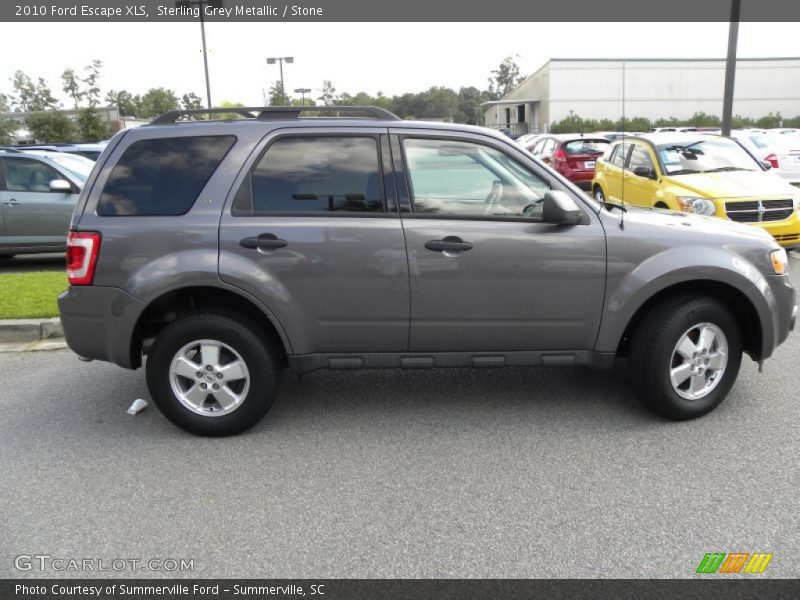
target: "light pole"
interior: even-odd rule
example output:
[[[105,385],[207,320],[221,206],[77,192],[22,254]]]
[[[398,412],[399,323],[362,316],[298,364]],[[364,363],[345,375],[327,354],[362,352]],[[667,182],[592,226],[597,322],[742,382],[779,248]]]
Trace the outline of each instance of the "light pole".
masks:
[[[296,93],[301,93],[302,97],[301,104],[303,106],[305,105],[304,100],[305,94],[310,92],[313,91],[309,88],[298,88],[293,90]]]
[[[271,57],[266,59],[268,65],[274,64],[278,62],[280,66],[281,87],[282,99],[283,105],[286,105],[286,97],[284,84],[283,69],[283,65],[284,61],[288,64],[292,64],[294,61],[293,57]]]
[[[732,120],[732,112],[735,80],[738,34],[740,7],[740,0],[732,0],[731,5],[731,14],[729,28],[728,49],[727,53],[723,103],[722,128],[722,135],[729,136],[731,132]]]
[[[186,10],[191,10],[191,7],[195,6],[199,7],[199,18],[201,26],[201,33],[202,41],[206,88],[207,96],[207,105],[210,110],[212,106],[211,96],[205,34],[204,23],[204,10],[205,6],[209,6],[215,9],[221,9],[223,5],[223,0],[175,0],[175,8]]]

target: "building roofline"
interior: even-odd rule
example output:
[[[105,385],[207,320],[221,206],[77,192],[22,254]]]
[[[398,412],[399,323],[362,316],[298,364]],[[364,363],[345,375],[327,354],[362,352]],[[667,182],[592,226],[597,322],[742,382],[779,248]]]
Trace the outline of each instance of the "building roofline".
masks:
[[[687,58],[606,58],[588,57],[586,58],[551,58],[546,62],[724,62],[727,58],[699,58],[695,57]],[[738,57],[736,62],[761,61],[800,61],[800,57],[752,57],[748,58],[742,57]]]

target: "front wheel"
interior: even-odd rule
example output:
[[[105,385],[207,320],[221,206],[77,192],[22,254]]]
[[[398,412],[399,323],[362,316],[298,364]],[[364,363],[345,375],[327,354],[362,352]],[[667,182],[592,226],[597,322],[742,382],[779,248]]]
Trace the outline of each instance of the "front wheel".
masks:
[[[740,368],[742,353],[741,334],[735,319],[726,305],[711,297],[682,296],[667,300],[654,308],[643,319],[634,333],[629,350],[628,360],[631,384],[639,400],[654,412],[673,420],[687,420],[707,414],[723,401],[732,387]]]
[[[606,202],[605,196],[601,187],[599,186],[595,186],[594,189],[593,194],[596,201],[602,204]]]
[[[165,416],[177,426],[193,434],[208,436],[227,436],[245,431],[261,420],[269,408],[276,391],[280,373],[276,353],[258,334],[259,330],[230,317],[211,313],[203,313],[182,318],[164,328],[157,336],[147,360],[146,370],[148,387],[154,402]]]

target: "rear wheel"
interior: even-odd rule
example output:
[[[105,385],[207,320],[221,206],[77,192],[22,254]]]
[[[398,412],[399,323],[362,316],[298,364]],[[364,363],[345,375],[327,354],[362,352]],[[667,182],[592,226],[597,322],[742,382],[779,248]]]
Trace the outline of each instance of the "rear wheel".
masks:
[[[595,185],[593,191],[593,195],[596,201],[601,203],[605,203],[606,201],[604,193],[602,189],[599,185]]]
[[[202,313],[182,318],[166,327],[157,335],[147,361],[147,382],[153,400],[164,415],[177,426],[191,433],[208,436],[228,436],[245,431],[261,420],[271,405],[277,386],[280,373],[276,353],[258,334],[259,330],[236,319],[214,313]]]
[[[742,356],[741,335],[734,317],[725,305],[714,298],[682,296],[667,300],[654,308],[642,320],[634,334],[629,350],[628,360],[631,384],[639,400],[654,412],[673,420],[684,420],[699,417],[711,411],[725,399],[737,376]]]

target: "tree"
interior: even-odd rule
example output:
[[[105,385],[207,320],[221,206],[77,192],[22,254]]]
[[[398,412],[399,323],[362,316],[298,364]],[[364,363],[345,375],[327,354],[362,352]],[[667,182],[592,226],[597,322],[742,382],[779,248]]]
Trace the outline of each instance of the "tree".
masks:
[[[118,91],[112,90],[107,93],[105,100],[111,105],[119,108],[120,116],[127,117],[135,117],[141,113],[141,97],[138,95],[133,95],[129,92],[124,90]]]
[[[105,139],[109,136],[109,127],[95,107],[87,107],[79,110],[77,123],[81,142],[96,142]]]
[[[329,80],[324,80],[322,86],[321,90],[321,95],[317,99],[322,102],[323,106],[329,106],[335,103],[336,99],[336,90],[331,81]]]
[[[95,59],[84,68],[85,76],[81,80],[85,87],[82,91],[82,95],[87,101],[88,107],[93,108],[99,104],[100,96],[99,80],[100,78],[100,71],[102,67],[102,61]]]
[[[0,119],[0,145],[15,144],[16,140],[15,136],[16,132],[19,128],[19,123],[11,119]]]
[[[4,94],[0,93],[0,112],[8,112],[10,107],[10,100],[6,94]]]
[[[777,128],[782,126],[782,117],[780,111],[775,114],[771,112],[769,114],[760,118],[755,121],[755,125],[760,128],[768,129],[769,128]]]
[[[82,94],[80,83],[75,72],[72,68],[68,68],[63,71],[61,76],[62,82],[62,90],[72,98],[75,110],[78,108],[83,97],[83,92]]]
[[[238,102],[234,102],[226,100],[223,100],[219,105],[220,108],[241,108],[245,106],[243,103]],[[231,113],[225,114],[224,112],[219,118],[223,120],[234,120],[240,118],[238,115]]]
[[[58,103],[51,90],[43,78],[39,77],[36,84],[27,74],[20,70],[16,70],[11,79],[13,89],[15,93],[12,99],[12,104],[23,112],[42,111],[57,107]]]
[[[203,103],[202,98],[193,92],[188,92],[190,93],[183,94],[181,98],[181,105],[184,110],[194,110],[203,108]],[[223,106],[222,104],[219,106]]]
[[[269,89],[268,94],[268,106],[283,106],[285,101],[285,105],[291,105],[291,97],[287,93],[284,98],[282,84],[280,81],[276,81]]]
[[[498,100],[505,96],[518,86],[522,79],[518,66],[512,57],[506,57],[501,63],[497,69],[490,71],[492,75],[488,78],[489,86],[488,92],[492,100]]]
[[[28,116],[26,120],[26,124],[29,130],[36,141],[40,143],[48,143],[71,142],[75,140],[77,136],[74,122],[69,119],[63,112],[56,110],[36,112]]]
[[[174,92],[171,90],[160,87],[151,89],[141,97],[140,117],[145,118],[153,118],[166,112],[179,109],[179,101]]]

